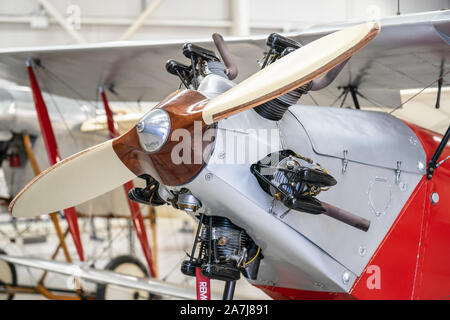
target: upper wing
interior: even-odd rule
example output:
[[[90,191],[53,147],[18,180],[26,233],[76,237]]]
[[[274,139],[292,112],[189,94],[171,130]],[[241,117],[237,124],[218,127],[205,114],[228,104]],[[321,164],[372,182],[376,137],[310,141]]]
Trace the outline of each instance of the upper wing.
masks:
[[[108,100],[137,101],[159,101],[177,88],[180,83],[178,78],[167,73],[165,69],[165,64],[168,59],[175,59],[188,64],[188,60],[182,55],[182,47],[188,40],[181,41],[155,42],[119,42],[83,45],[76,45],[0,50],[0,77],[28,87],[29,83],[26,67],[26,61],[31,58],[40,60],[41,65],[46,69],[37,68],[38,80],[46,85],[40,89],[50,91],[55,94],[76,99],[97,100],[99,86],[112,87],[118,95],[109,95]],[[230,48],[236,62],[240,67],[240,75],[237,81],[244,79],[258,70],[256,61],[262,54],[265,45],[264,36],[230,40],[232,44]],[[212,49],[215,48],[211,39],[195,40],[196,44]]]
[[[99,85],[113,87],[118,96],[111,95],[110,100],[135,100],[158,101],[171,92],[179,85],[179,79],[166,73],[164,65],[167,59],[174,59],[187,62],[181,51],[184,41],[161,42],[120,42],[100,44],[63,46],[42,48],[0,50],[0,77],[10,80],[22,85],[28,85],[25,63],[28,58],[39,59],[46,72],[39,72],[40,81],[46,83],[44,88],[56,94],[78,99],[96,100]],[[348,64],[330,87],[312,94],[320,105],[331,105],[339,95],[341,87],[351,85],[358,87],[358,91],[371,100],[370,107],[375,103],[389,107],[396,107],[400,102],[399,90],[409,88],[423,88],[439,78],[442,71],[450,68],[449,55],[450,31],[450,10],[441,11],[384,18],[380,20],[381,30],[378,36],[365,48],[353,56]],[[258,61],[266,48],[266,35],[242,38],[226,38],[229,48],[239,67],[238,83],[259,69]],[[313,27],[287,35],[304,44],[330,33],[360,22],[360,21],[345,24]],[[214,49],[212,39],[192,41],[209,49]],[[447,73],[443,80],[448,83],[450,77]]]
[[[362,50],[353,56],[349,62],[332,84],[326,89],[318,92],[317,99],[320,105],[331,105],[342,91],[337,87],[354,86],[362,94],[371,101],[360,100],[362,105],[370,106],[379,105],[387,107],[397,107],[400,103],[400,95],[399,90],[415,88],[436,87],[440,74],[444,75],[444,86],[450,82],[450,74],[444,74],[450,67],[450,10],[390,17],[381,20],[381,30],[377,37]],[[314,40],[318,37],[349,25],[345,24],[331,28],[317,28],[309,34],[303,33],[296,38],[301,42],[306,43]],[[312,94],[316,99],[316,93]]]

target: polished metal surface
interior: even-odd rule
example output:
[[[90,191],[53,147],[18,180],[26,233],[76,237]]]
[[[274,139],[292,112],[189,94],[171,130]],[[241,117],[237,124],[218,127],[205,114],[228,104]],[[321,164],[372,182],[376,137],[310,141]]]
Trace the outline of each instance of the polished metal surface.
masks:
[[[145,151],[149,153],[153,153],[157,151],[163,147],[168,138],[171,126],[170,117],[166,111],[162,109],[154,109],[146,113],[142,118],[136,125],[139,141],[141,146]]]
[[[426,164],[426,155],[418,139],[412,130],[402,121],[386,113],[379,112],[357,111],[350,109],[341,109],[330,107],[320,107],[320,113],[316,107],[305,107],[293,107],[288,110],[304,129],[312,145],[314,152],[320,155],[344,159],[344,152],[346,160],[354,162],[397,170],[423,174],[423,170],[419,169],[418,163]],[[291,130],[298,131],[295,125],[288,121],[291,117],[287,117],[281,121],[281,127],[287,131]]]
[[[180,193],[178,196],[178,201],[177,203],[179,208],[182,210],[190,212],[195,212],[201,205],[201,204],[197,198],[195,198],[192,194],[188,193]]]
[[[308,157],[319,163],[337,180],[337,184],[327,191],[320,193],[318,199],[348,211],[371,221],[370,228],[366,233],[323,215],[315,216],[299,212],[291,212],[282,220],[309,239],[336,259],[354,273],[360,275],[390,228],[425,172],[417,167],[418,161],[425,163],[425,153],[417,137],[405,124],[391,116],[374,112],[313,107],[295,106],[285,116],[279,124],[286,143],[285,147],[293,150],[300,155]],[[314,141],[319,139],[315,134],[329,138],[320,142],[321,150],[335,150],[336,154],[317,154]],[[342,171],[343,161],[342,150],[348,150],[346,172]],[[272,211],[279,216],[287,209],[279,203]],[[347,129],[339,132],[341,124],[337,123],[345,117]],[[346,130],[356,132],[351,142],[347,139]],[[402,161],[400,176],[396,174],[397,161]],[[362,255],[360,247],[364,248]],[[415,141],[412,145],[410,140]]]
[[[257,284],[312,290],[340,292],[349,290],[356,276],[350,272],[350,280],[347,285],[342,283],[341,274],[348,270],[309,240],[302,235],[267,212],[266,208],[262,207],[265,203],[257,203],[239,190],[230,185],[230,180],[234,182],[241,177],[244,181],[249,177],[241,176],[243,170],[223,171],[214,166],[210,171],[205,169],[200,176],[186,186],[202,201],[206,214],[223,216],[228,218],[239,227],[244,228],[249,235],[261,248],[264,258],[261,262],[257,279],[251,282]],[[260,189],[255,180],[247,189],[257,193]],[[203,178],[208,172],[214,175],[207,183]],[[228,178],[223,178],[222,174],[227,171]]]
[[[272,202],[270,198],[260,187],[256,179],[250,172],[250,164],[271,152],[279,150],[279,131],[276,123],[262,118],[254,110],[250,110],[219,122],[214,152],[206,168],[191,182],[183,186],[189,189],[202,203],[202,207],[199,211],[212,215],[220,215],[228,218],[235,224],[244,229],[261,248],[264,256],[259,271],[257,280],[251,282],[258,284],[271,285],[317,291],[332,291],[337,292],[348,291],[357,276],[307,238],[269,212]],[[342,275],[345,271],[349,273],[349,283],[342,283]],[[241,141],[236,144],[231,144],[230,140]]]
[[[405,124],[391,116],[372,112],[331,108],[295,106],[278,123],[264,119],[252,110],[231,117],[219,122],[214,152],[206,168],[191,182],[185,185],[203,204],[202,210],[207,214],[225,216],[242,228],[261,246],[264,256],[256,283],[263,284],[268,278],[271,285],[308,290],[348,291],[355,280],[362,272],[391,226],[424,173],[417,165],[418,161],[425,162],[425,154],[416,136]],[[290,149],[320,164],[338,181],[337,185],[319,195],[319,199],[371,221],[370,230],[364,232],[323,215],[312,215],[287,209],[281,202],[275,201],[261,189],[255,178],[250,172],[250,165],[270,153],[281,149]],[[357,132],[362,139],[349,139],[348,132],[338,132],[344,124],[345,117],[347,130]],[[326,146],[319,149],[322,153],[317,152],[315,143]],[[401,161],[400,176],[397,170],[397,161]],[[315,142],[326,136],[329,140]],[[347,168],[343,170],[344,159]],[[348,155],[344,158],[344,149]]]
[[[198,88],[198,91],[210,99],[211,99],[228,90],[232,88],[235,84],[234,82],[214,74],[210,74],[204,78]]]

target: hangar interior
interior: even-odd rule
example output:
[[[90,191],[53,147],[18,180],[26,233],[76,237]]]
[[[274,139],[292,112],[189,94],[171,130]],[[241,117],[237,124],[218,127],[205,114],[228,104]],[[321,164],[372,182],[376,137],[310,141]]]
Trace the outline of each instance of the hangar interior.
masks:
[[[415,1],[411,0],[322,0],[310,1],[226,0],[206,1],[156,0],[98,1],[76,0],[17,0],[13,1],[0,1],[0,51],[26,48],[92,44],[107,42],[193,42],[211,38],[212,33],[219,33],[225,37],[267,36],[271,33],[298,33],[317,25],[327,25],[422,13],[450,8],[450,0]],[[145,266],[146,259],[139,245],[139,240],[129,215],[124,189],[120,188],[76,209],[80,212],[79,226],[85,253],[85,264],[102,270],[115,257],[122,255],[133,255]],[[28,160],[20,159],[22,163],[17,164],[9,152],[3,161],[0,177],[0,193],[3,203],[0,215],[0,249],[13,256],[30,256],[48,259],[53,256],[60,261],[64,260],[63,250],[55,251],[60,240],[50,217],[19,219],[10,217],[7,207],[12,193],[16,195],[33,176],[33,168]],[[196,232],[197,225],[191,216],[165,205],[152,210],[147,206],[141,206],[158,279],[195,288],[195,278],[182,275],[180,265],[189,255]],[[54,126],[60,126],[56,138],[60,146],[62,158],[108,139],[105,115],[98,112],[100,100],[96,101],[94,112],[88,108],[91,102],[52,95],[41,83]],[[444,135],[450,121],[450,87],[445,83],[440,90],[440,107],[435,107],[438,90],[437,85],[401,90],[401,103],[409,103],[393,111],[394,116]],[[156,101],[123,101],[116,99],[110,102],[111,108],[120,121],[118,129],[122,134],[151,107],[155,105]],[[15,103],[32,112],[34,107],[31,89],[1,78],[0,94],[2,107]],[[36,283],[41,284],[43,271],[27,267],[16,266],[17,276],[21,283],[35,291]],[[247,299],[270,299],[270,297],[246,281],[242,280],[237,282],[236,297]],[[38,129],[31,136],[40,170],[49,167],[45,146]],[[74,278],[51,273],[46,276],[45,288],[74,289]],[[125,299],[136,298],[136,291],[113,286],[109,298]],[[14,299],[45,299],[53,297],[41,287],[38,295],[24,291],[16,293]],[[20,115],[14,120],[20,128],[37,127],[35,115],[25,115],[22,125]],[[67,248],[71,258],[77,261],[77,248],[71,237],[66,236]],[[82,118],[85,132],[95,132],[88,137],[76,131],[74,123]],[[213,294],[222,295],[223,281],[212,280]],[[392,109],[384,109],[377,104],[363,109],[391,113]],[[97,285],[83,280],[82,285],[86,290],[98,291]],[[349,98],[341,103],[342,108],[354,108],[353,101]],[[67,222],[60,213],[61,230],[68,230]],[[147,271],[131,269],[134,276],[146,276]],[[96,123],[98,114],[103,117],[102,124]],[[312,104],[309,100],[300,100],[299,104]],[[6,117],[2,110],[0,117]],[[160,72],[165,72],[163,64]],[[252,63],[260,57],[254,57]]]
[[[439,10],[450,7],[447,0],[414,1],[364,0],[346,0],[330,1],[322,0],[311,2],[288,0],[281,5],[272,1],[241,0],[221,0],[215,1],[197,0],[193,2],[136,0],[111,2],[104,0],[94,3],[90,1],[44,1],[20,0],[13,3],[5,2],[0,3],[1,47],[38,46],[92,42],[118,41],[124,38],[127,30],[146,9],[151,9],[147,19],[134,33],[127,35],[126,40],[151,40],[192,39],[210,37],[212,33],[217,32],[229,36],[244,36],[252,34],[265,34],[273,32],[286,32],[303,29],[314,24],[322,24],[364,19],[368,17],[381,17]],[[57,16],[61,16],[74,26],[76,33],[69,33],[59,26]]]

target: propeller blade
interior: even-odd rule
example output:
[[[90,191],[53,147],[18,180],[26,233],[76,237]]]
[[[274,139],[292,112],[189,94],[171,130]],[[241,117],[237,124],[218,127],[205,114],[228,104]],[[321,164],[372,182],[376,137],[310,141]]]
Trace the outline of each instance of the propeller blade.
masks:
[[[134,173],[127,168],[115,152],[113,146],[113,140],[110,140],[75,154],[47,169],[37,176],[14,198],[9,207],[10,213],[16,217],[29,217],[46,214],[77,205],[118,187],[136,177]]]
[[[347,59],[363,47],[378,34],[380,28],[377,22],[369,22],[351,27],[325,36],[300,48],[285,56],[256,73],[223,94],[211,100],[205,107],[202,114],[203,121],[208,125],[227,117],[254,107],[284,94],[307,83],[333,68]]]

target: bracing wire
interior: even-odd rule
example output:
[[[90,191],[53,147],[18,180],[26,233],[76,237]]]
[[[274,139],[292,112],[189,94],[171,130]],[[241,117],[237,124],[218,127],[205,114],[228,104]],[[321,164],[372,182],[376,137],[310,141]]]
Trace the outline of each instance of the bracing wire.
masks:
[[[391,114],[413,99],[419,95],[426,89],[430,87],[435,83],[442,79],[449,73],[450,73],[450,70],[440,76],[436,79],[434,80],[425,87],[415,94],[408,99],[404,102],[399,105],[389,112],[389,114]]]
[[[57,111],[60,117],[64,124],[64,125],[75,145],[79,148],[79,144],[77,140],[75,138],[72,130],[68,124],[58,105],[55,100],[53,94],[50,93],[49,89],[45,83],[45,81],[43,85],[46,92],[47,92],[50,97],[51,100],[54,107]]]
[[[87,103],[89,105],[93,108],[95,113],[97,113],[96,112],[98,108],[98,90],[97,93],[97,97],[96,104],[94,104],[86,98],[74,88],[68,84],[63,80],[55,74],[48,69],[42,67],[41,69],[45,71],[48,75],[52,77],[67,88],[75,93],[80,99],[73,99],[78,105],[80,109],[84,114],[86,118],[86,120],[90,118],[87,111],[83,108],[83,104],[80,101],[80,100]],[[93,132],[94,137],[103,139],[105,137],[96,131]],[[48,92],[52,99],[55,106],[57,105],[55,100],[54,100],[53,96],[50,92],[48,87],[44,84],[44,85],[47,89],[46,91]],[[64,118],[61,114],[61,112],[58,107],[56,107],[59,113],[63,120],[64,120]],[[72,139],[73,137],[72,133],[70,133],[72,135]],[[66,127],[67,129],[67,124]],[[88,146],[83,146],[86,147]]]

